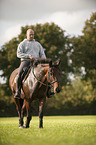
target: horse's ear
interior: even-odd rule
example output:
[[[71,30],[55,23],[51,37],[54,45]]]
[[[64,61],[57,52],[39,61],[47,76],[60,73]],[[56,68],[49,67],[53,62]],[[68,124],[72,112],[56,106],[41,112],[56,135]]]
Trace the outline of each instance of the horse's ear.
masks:
[[[57,65],[60,65],[61,61],[60,59],[57,61]]]

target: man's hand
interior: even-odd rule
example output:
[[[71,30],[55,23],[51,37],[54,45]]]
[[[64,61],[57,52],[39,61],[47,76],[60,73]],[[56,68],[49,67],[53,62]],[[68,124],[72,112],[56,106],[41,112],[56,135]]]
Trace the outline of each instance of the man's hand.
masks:
[[[30,56],[29,55],[30,59],[34,61],[36,59],[32,56]]]

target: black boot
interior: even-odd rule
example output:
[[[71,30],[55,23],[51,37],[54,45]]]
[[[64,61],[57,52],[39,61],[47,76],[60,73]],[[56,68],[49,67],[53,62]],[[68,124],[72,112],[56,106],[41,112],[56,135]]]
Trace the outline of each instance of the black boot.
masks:
[[[50,98],[54,95],[56,94],[53,92],[51,92],[51,87],[49,87],[47,93],[47,97]]]
[[[18,78],[17,81],[17,88],[15,93],[14,98],[16,98],[20,99],[21,95],[21,83],[22,85],[21,81],[22,82],[20,78]]]
[[[21,94],[22,82],[30,67],[30,61],[26,61],[22,62],[22,64],[20,64],[18,75],[17,82],[16,86],[17,84],[16,88],[16,92],[14,96],[14,98],[19,98],[20,100]]]

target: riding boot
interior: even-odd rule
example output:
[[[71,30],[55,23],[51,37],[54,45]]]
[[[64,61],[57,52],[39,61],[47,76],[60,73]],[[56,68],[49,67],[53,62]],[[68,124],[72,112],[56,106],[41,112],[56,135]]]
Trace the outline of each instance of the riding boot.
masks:
[[[56,94],[53,92],[51,92],[51,87],[48,87],[47,96],[49,98],[50,98],[54,95]]]
[[[30,61],[28,60],[29,61],[25,61],[21,62],[19,69],[17,81],[17,82],[16,86],[17,84],[16,88],[16,92],[14,96],[14,98],[19,98],[20,100],[21,94],[22,82],[30,67]]]
[[[16,98],[20,99],[21,95],[21,83],[22,85],[21,81],[22,83],[20,76],[17,80],[17,85],[16,92],[14,96],[14,98]]]

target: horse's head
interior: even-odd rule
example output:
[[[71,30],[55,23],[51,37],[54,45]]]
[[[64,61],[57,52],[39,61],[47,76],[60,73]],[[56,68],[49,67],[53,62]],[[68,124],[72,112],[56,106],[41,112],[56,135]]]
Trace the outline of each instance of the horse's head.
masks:
[[[59,78],[60,80],[60,69],[59,64],[60,66],[60,61],[59,61],[55,64],[51,64],[53,65],[49,68],[48,73],[48,78],[49,82],[54,88],[54,93],[57,93],[55,92],[59,93],[61,89],[60,83]]]
[[[36,81],[37,79],[39,83],[40,81],[40,86],[44,85],[45,86],[53,86],[54,88],[54,93],[57,93],[55,92],[59,93],[61,89],[59,78],[60,78],[60,69],[59,64],[60,66],[60,61],[59,61],[55,64],[53,63],[51,59],[40,59],[42,58],[38,59],[38,60],[34,62],[34,65],[38,66],[37,65],[39,66],[35,68],[35,72],[34,74],[34,70],[33,69],[33,74],[36,79]],[[40,63],[43,65],[38,65],[38,63]],[[45,77],[46,79],[47,77],[47,83],[46,81]],[[42,73],[39,72],[41,71]],[[36,76],[35,74],[36,73]]]

